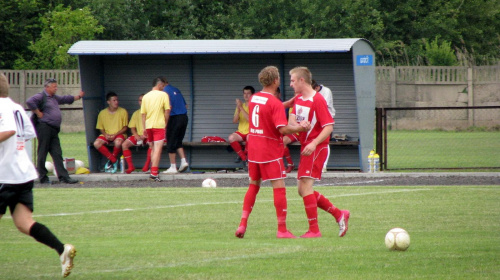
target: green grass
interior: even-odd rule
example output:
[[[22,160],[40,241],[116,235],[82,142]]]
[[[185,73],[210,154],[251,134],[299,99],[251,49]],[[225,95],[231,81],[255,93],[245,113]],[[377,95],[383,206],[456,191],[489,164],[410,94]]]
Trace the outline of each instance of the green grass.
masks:
[[[316,239],[279,240],[275,238],[276,220],[271,188],[265,187],[260,192],[244,239],[235,239],[234,234],[239,222],[245,188],[115,188],[111,189],[75,188],[53,188],[35,189],[35,219],[49,227],[62,241],[74,243],[78,251],[71,279],[500,279],[500,237],[500,186],[456,186],[352,187],[316,187],[339,207],[349,209],[352,213],[348,234],[343,238],[337,237],[338,228],[332,217],[320,210],[319,222],[324,237]],[[60,267],[55,252],[16,230],[7,214],[0,222],[0,279],[55,279],[60,277]],[[302,202],[293,186],[288,191],[288,228],[298,236],[308,229]],[[407,252],[388,251],[384,244],[384,235],[392,227],[404,227],[411,235],[411,245]]]
[[[388,131],[387,138],[387,168],[391,170],[409,168],[415,169],[424,168],[489,168],[494,167],[500,169],[500,132],[496,131],[491,132],[479,131],[470,132],[442,131]]]

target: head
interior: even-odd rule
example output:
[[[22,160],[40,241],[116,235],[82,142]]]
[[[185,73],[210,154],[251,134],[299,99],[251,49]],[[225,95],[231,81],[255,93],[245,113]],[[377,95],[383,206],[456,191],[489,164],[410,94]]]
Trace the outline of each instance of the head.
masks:
[[[251,86],[245,86],[243,89],[243,95],[245,102],[248,102],[252,94],[253,95],[255,93],[255,89]]]
[[[311,72],[310,71],[307,67],[296,67],[289,71],[290,77],[290,86],[294,89],[296,93],[301,93],[309,88],[311,88],[312,76]]]
[[[159,90],[163,90],[163,89],[168,83],[167,79],[166,78],[162,76],[159,76],[155,78],[152,83],[153,89]]]
[[[8,81],[6,77],[3,73],[0,73],[0,98],[3,98],[8,97],[9,93],[9,86]]]
[[[138,99],[139,106],[143,105],[142,104],[142,102],[143,96],[146,94],[141,94]]]
[[[263,87],[271,87],[275,88],[279,87],[280,83],[280,79],[279,72],[278,68],[274,66],[268,66],[264,68],[263,68],[259,74],[258,77],[259,81]]]
[[[312,81],[312,85],[311,85],[314,90],[318,92],[321,90],[321,86],[313,79]]]
[[[107,93],[106,98],[108,105],[110,109],[115,110],[117,109],[119,104],[118,103],[118,97],[116,93],[111,91]]]
[[[57,82],[56,80],[51,78],[52,79],[47,79],[44,83],[44,88],[47,93],[52,96],[57,92],[58,86]]]

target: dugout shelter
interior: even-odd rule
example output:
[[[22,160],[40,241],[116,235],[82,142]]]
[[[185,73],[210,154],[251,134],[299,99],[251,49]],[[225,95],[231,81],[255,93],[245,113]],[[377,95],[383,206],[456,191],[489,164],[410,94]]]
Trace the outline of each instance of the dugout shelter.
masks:
[[[287,100],[294,95],[288,71],[297,66],[307,66],[311,71],[314,79],[332,90],[336,112],[334,134],[346,136],[343,140],[331,141],[331,154],[327,167],[331,169],[346,169],[368,171],[366,159],[374,144],[375,101],[375,59],[374,48],[369,41],[359,38],[343,39],[289,39],[193,40],[117,41],[78,41],[67,52],[78,57],[82,89],[86,93],[83,101],[85,126],[90,168],[94,173],[102,168],[104,160],[91,144],[99,134],[95,127],[99,111],[107,106],[105,96],[111,90],[118,94],[120,106],[126,109],[130,116],[138,107],[138,96],[151,90],[153,77],[165,76],[170,83],[181,90],[188,105],[189,124],[184,141],[187,159],[193,169],[228,169],[242,166],[234,162],[236,154],[227,152],[227,144],[201,144],[201,138],[205,136],[218,136],[226,138],[238,128],[232,121],[236,98],[242,99],[242,88],[250,84],[257,90],[261,89],[257,76],[260,70],[266,66],[273,65],[280,69],[282,99]],[[143,166],[146,149],[132,149],[135,167]],[[294,162],[298,163],[300,146],[290,146]],[[170,164],[165,150],[160,163],[160,168],[167,168]]]

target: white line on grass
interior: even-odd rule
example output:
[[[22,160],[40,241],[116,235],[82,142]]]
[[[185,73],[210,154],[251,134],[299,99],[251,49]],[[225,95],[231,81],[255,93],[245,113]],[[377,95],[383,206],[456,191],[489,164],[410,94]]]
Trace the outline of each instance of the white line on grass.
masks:
[[[209,263],[218,262],[222,262],[238,260],[261,258],[266,257],[300,252],[309,249],[302,246],[296,246],[292,247],[274,248],[272,252],[244,255],[235,256],[227,257],[222,257],[202,259],[191,262],[179,262],[169,263],[162,265],[154,265],[134,266],[112,269],[79,271],[78,274],[89,274],[110,273],[123,272],[144,270],[155,269],[172,268],[186,266],[201,266]],[[47,274],[43,275],[38,275],[38,277],[44,277],[53,276],[53,274]]]
[[[313,186],[330,186],[341,185],[339,186],[348,185],[354,185],[370,183],[379,183],[384,181],[386,180],[381,179],[379,180],[373,180],[365,181],[351,182],[347,182],[336,184],[330,184],[332,183],[326,184],[316,184]]]
[[[80,212],[66,213],[44,214],[37,215],[33,215],[33,217],[47,217],[70,216],[78,215],[95,214],[102,214],[118,212],[140,211],[147,210],[154,210],[172,208],[184,207],[199,206],[216,205],[229,204],[240,204],[243,202],[239,200],[237,201],[214,202],[198,203],[192,203],[173,205],[156,206],[152,207],[134,208],[115,209],[105,210],[86,211]],[[336,195],[325,195],[325,197],[333,198],[336,197],[344,197],[357,196],[379,194],[397,193],[404,192],[426,191],[432,189],[424,188],[417,189],[405,189],[373,192],[357,193],[346,194]],[[288,201],[292,201],[301,200],[301,198],[294,199],[288,199]],[[258,200],[264,202],[273,202],[273,200]],[[11,218],[10,216],[5,218]]]

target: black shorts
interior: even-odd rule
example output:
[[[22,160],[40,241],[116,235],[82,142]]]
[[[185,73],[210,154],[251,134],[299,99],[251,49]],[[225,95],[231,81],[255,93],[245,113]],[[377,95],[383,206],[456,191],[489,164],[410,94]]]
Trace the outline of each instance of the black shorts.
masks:
[[[0,215],[4,215],[8,206],[10,209],[11,214],[13,213],[17,204],[20,203],[26,206],[33,212],[33,194],[32,189],[35,181],[30,181],[22,184],[0,184]]]
[[[188,123],[188,118],[187,114],[178,115],[170,116],[167,127],[167,147],[168,153],[175,153],[178,148],[182,148],[182,142],[184,138]]]

